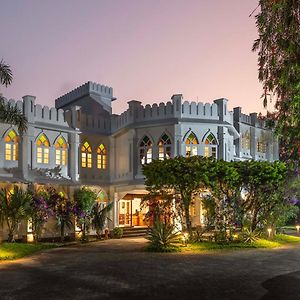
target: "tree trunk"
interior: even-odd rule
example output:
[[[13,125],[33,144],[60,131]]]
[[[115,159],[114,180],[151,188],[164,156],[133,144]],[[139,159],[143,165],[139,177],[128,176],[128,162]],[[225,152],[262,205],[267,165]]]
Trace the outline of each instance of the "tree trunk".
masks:
[[[193,233],[192,232],[192,229],[190,217],[189,210],[189,205],[185,205],[184,207],[185,213],[185,217],[186,227],[189,234]]]
[[[61,233],[60,231],[61,242],[65,241],[64,240],[64,222],[62,222],[60,227]]]

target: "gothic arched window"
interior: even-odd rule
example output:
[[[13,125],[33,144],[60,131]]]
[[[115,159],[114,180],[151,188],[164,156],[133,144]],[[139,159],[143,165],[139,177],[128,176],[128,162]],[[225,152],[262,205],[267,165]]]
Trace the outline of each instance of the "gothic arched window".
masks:
[[[81,164],[82,168],[92,168],[92,151],[90,146],[88,142],[87,141],[83,143],[81,150]]]
[[[56,147],[56,165],[60,165],[65,166],[67,163],[67,144],[64,138],[63,137],[59,137],[57,140],[55,147]]]
[[[150,163],[152,160],[152,143],[148,136],[144,136],[144,137],[141,142],[139,146],[139,152],[140,164],[142,165]]]
[[[50,145],[49,141],[45,134],[41,134],[36,144],[37,146],[37,154],[36,152],[37,163],[43,164],[47,164],[49,163],[49,159]]]
[[[204,153],[204,157],[212,157],[217,158],[217,141],[215,137],[212,133],[209,133],[205,139]]]
[[[107,152],[105,146],[102,144],[101,143],[97,149],[97,168],[100,169],[106,169],[107,167]]]
[[[10,161],[17,161],[18,159],[18,148],[19,138],[14,130],[10,130],[6,136],[5,139],[5,160]]]
[[[171,141],[169,137],[165,132],[161,137],[158,144],[159,152],[159,158],[160,160],[169,159],[171,156]]]
[[[192,131],[187,138],[185,142],[186,148],[185,146],[186,151],[186,155],[187,157],[194,156],[198,154],[198,144],[199,144],[198,140],[196,136]]]
[[[246,132],[242,134],[242,148],[248,150],[250,149],[250,134],[248,130]]]

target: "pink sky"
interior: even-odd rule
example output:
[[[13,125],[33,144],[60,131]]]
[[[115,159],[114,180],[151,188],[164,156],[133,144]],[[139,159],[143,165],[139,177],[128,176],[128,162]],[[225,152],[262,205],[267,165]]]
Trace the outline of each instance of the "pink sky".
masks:
[[[6,97],[18,99],[27,94],[36,95],[38,103],[53,106],[55,98],[90,80],[113,87],[115,96],[118,100],[114,102],[113,109],[116,114],[127,108],[127,101],[134,99],[147,103],[166,101],[175,93],[182,93],[185,100],[209,102],[221,97],[229,98],[229,107],[241,106],[246,113],[263,111],[261,98],[262,90],[257,78],[257,55],[251,52],[252,43],[257,36],[254,17],[249,19],[249,15],[257,5],[258,0],[128,0],[94,1],[90,0],[12,1],[0,0],[1,44],[0,57],[10,64],[14,73],[14,83],[8,88],[1,87],[1,91]]]

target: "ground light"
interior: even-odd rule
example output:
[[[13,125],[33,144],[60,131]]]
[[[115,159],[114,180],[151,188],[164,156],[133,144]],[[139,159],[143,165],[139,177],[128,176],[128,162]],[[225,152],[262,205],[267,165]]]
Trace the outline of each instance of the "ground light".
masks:
[[[186,231],[184,234],[183,232],[182,241],[183,239],[184,246],[187,246],[188,237],[188,233]]]
[[[270,240],[271,236],[272,229],[270,228],[267,229],[268,233],[268,237]]]
[[[297,234],[299,235],[299,231],[300,227],[299,225],[296,225]]]

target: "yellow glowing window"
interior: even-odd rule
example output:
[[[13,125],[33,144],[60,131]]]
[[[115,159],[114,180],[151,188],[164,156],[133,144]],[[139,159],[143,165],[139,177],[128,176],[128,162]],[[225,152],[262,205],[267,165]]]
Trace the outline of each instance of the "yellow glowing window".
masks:
[[[206,146],[204,148],[204,157],[209,157],[210,156],[209,152],[209,148],[210,147]]]
[[[91,168],[92,166],[92,151],[90,146],[88,142],[84,142],[81,149],[81,166],[84,168]]]
[[[67,144],[64,138],[63,137],[59,137],[56,143],[56,165],[60,165],[65,166],[67,158],[66,159],[67,153]]]
[[[36,144],[37,146],[36,159],[37,157],[37,163],[41,163],[48,164],[49,162],[49,155],[50,151],[49,146],[50,145],[49,141],[45,135],[43,133],[38,140]]]
[[[17,161],[18,159],[18,147],[19,139],[15,131],[11,129],[5,138],[5,160],[10,161]]]
[[[106,169],[107,167],[107,154],[105,146],[103,144],[99,144],[101,145],[97,148],[97,168],[100,169]]]
[[[198,140],[196,136],[193,132],[191,132],[185,142],[186,146],[186,156],[188,157],[192,156],[197,155],[198,151],[198,149],[197,145],[199,144]]]

